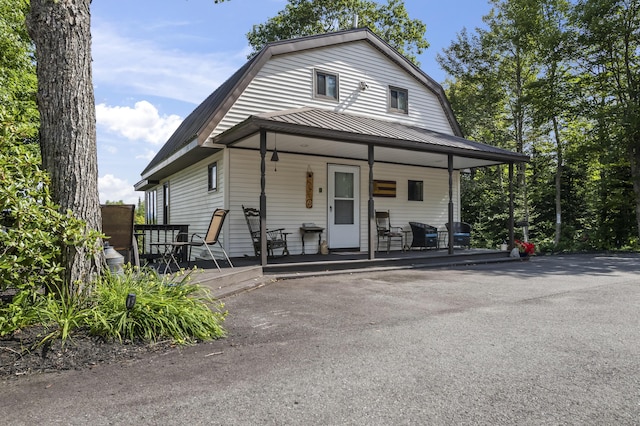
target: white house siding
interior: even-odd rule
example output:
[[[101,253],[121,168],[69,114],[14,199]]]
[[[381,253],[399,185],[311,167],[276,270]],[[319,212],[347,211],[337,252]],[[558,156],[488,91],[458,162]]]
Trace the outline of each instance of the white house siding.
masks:
[[[454,133],[436,96],[430,90],[408,74],[401,68],[367,43],[363,41],[357,43],[335,46],[273,57],[262,68],[246,89],[240,96],[216,129],[212,132],[212,136],[226,130],[254,114],[309,106],[368,116],[379,119],[401,122],[449,134]],[[338,74],[339,83],[339,102],[313,97],[314,69]],[[409,108],[409,115],[388,112],[388,89],[390,85],[408,90]],[[368,87],[364,92],[359,89],[360,81],[367,81]]]
[[[279,154],[279,163],[266,162],[267,228],[284,228],[288,233],[288,248],[293,255],[302,252],[302,242],[298,227],[304,222],[312,222],[327,229],[327,163],[360,166],[361,217],[360,250],[368,250],[367,213],[369,168],[367,162],[357,161],[338,161],[334,158],[311,157],[289,154]],[[407,227],[409,221],[424,222],[444,230],[447,219],[448,191],[448,170],[374,163],[374,179],[395,180],[397,185],[396,198],[373,197],[376,210],[391,210],[392,225]],[[260,184],[260,154],[256,151],[229,148],[229,207],[231,211],[229,219],[230,256],[254,255],[253,247],[241,206],[259,208]],[[424,201],[407,201],[408,179],[424,181]],[[314,187],[313,208],[307,209],[305,205],[306,173],[309,167],[314,174]],[[454,175],[454,216],[459,218],[459,175],[456,171]],[[317,236],[307,235],[306,250],[313,253],[317,242]]]
[[[163,184],[168,181],[164,179],[156,189],[156,201],[157,199],[156,205],[157,211],[156,209],[157,215],[157,223],[160,224],[164,223],[164,208],[163,210],[164,203],[164,199]]]
[[[204,236],[208,228],[213,212],[216,208],[224,208],[225,170],[222,151],[200,162],[171,176],[170,181],[170,224],[189,224],[189,234],[195,233]],[[208,191],[208,165],[217,161],[218,183],[218,191]],[[192,252],[193,256],[201,256],[200,248],[195,247]],[[221,243],[225,244],[225,233],[224,228],[221,237]]]
[[[410,166],[402,166],[380,163],[374,163],[374,179],[396,181],[396,197],[374,197],[375,210],[389,210],[391,225],[400,227],[409,230],[409,221],[421,222],[437,227],[439,231],[445,231],[448,220],[448,204],[449,200],[448,179],[448,170],[444,169],[425,168]],[[408,201],[408,184],[409,180],[423,181],[424,185],[423,194],[423,201]],[[454,171],[453,182],[454,220],[458,222],[460,215],[459,172]],[[409,245],[412,241],[410,232],[407,236]],[[364,180],[363,185],[368,184]]]

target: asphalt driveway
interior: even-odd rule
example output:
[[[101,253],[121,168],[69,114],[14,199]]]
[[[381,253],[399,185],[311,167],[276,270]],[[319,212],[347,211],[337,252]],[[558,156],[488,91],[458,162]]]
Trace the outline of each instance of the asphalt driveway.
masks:
[[[229,338],[120,364],[103,365],[87,370],[30,376],[0,382],[0,424],[71,424],[236,425],[547,424],[640,425],[640,255],[633,254],[612,256],[598,255],[535,257],[531,261],[440,270],[406,270],[285,280],[227,299]]]

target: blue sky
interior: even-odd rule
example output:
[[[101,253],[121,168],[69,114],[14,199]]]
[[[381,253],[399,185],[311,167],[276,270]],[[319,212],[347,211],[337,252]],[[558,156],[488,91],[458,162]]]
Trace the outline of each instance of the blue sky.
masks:
[[[93,70],[96,104],[99,181],[101,202],[122,200],[134,204],[145,194],[133,191],[133,185],[140,180],[140,173],[183,119],[205,98],[243,64],[250,49],[245,36],[255,24],[263,23],[285,7],[287,0],[232,0],[216,5],[212,0],[94,0],[92,4]],[[482,25],[482,17],[492,9],[487,0],[404,0],[410,18],[422,20],[427,26],[426,37],[431,46],[419,58],[422,70],[441,83],[446,77],[434,58],[448,46],[465,26],[470,31]]]

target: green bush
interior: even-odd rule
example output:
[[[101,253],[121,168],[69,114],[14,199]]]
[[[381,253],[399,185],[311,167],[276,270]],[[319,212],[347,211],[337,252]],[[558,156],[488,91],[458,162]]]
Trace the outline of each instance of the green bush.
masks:
[[[200,340],[209,340],[226,336],[222,324],[226,315],[223,304],[213,299],[205,288],[189,283],[190,275],[184,275],[177,283],[160,276],[152,269],[138,269],[126,268],[123,274],[113,274],[107,271],[93,286],[86,287],[84,292],[59,291],[48,294],[33,294],[25,291],[17,294],[12,303],[0,304],[0,336],[10,334],[22,328],[40,324],[45,330],[40,344],[59,338],[64,343],[78,329],[86,330],[91,334],[109,340],[133,342],[154,342],[166,339],[179,344],[185,344]],[[125,302],[129,294],[136,294],[136,302],[132,309],[127,309]]]
[[[9,288],[13,288],[22,291],[36,292],[43,288],[55,288],[61,286],[63,279],[62,250],[81,245],[95,246],[95,241],[98,235],[97,231],[88,232],[85,223],[75,218],[71,212],[61,213],[56,205],[52,202],[48,187],[48,174],[41,169],[37,147],[33,144],[14,143],[3,139],[0,143],[0,179],[3,183],[0,187],[0,291]]]
[[[11,303],[0,303],[0,337],[8,335],[22,328],[33,325],[39,322],[40,318],[38,314],[37,308],[40,298],[35,294],[24,291],[15,295]]]
[[[59,338],[63,344],[71,335],[73,331],[79,328],[85,327],[90,316],[92,310],[88,300],[86,290],[78,293],[74,293],[68,290],[66,286],[60,291],[48,294],[42,298],[35,307],[39,319],[38,323],[44,326],[47,332],[39,344]]]
[[[221,325],[226,315],[222,310],[225,306],[211,297],[205,288],[189,283],[190,275],[184,275],[179,282],[171,282],[167,278],[161,277],[152,269],[135,270],[126,267],[123,274],[114,274],[107,272],[99,280],[93,291],[94,305],[88,324],[92,334],[120,340],[152,342],[167,338],[181,344],[199,340],[209,340],[224,336],[225,332]],[[136,302],[132,309],[127,309],[125,302],[129,294],[135,294]]]

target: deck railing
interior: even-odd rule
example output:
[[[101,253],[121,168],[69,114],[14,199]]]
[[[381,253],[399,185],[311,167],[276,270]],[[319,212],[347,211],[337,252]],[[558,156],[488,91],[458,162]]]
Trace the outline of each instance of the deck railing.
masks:
[[[140,259],[149,262],[161,257],[166,248],[162,243],[169,243],[175,241],[187,241],[188,237],[188,229],[189,225],[163,224],[134,224],[135,235],[137,239]],[[184,250],[176,254],[180,261],[188,262],[188,250]]]

